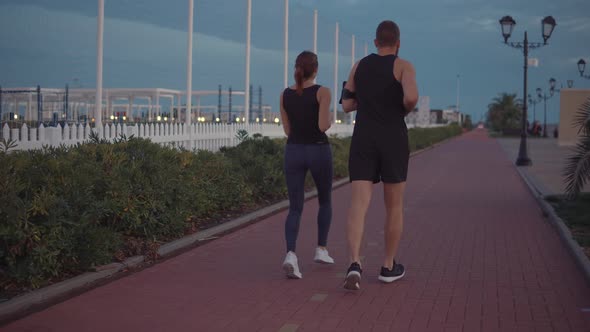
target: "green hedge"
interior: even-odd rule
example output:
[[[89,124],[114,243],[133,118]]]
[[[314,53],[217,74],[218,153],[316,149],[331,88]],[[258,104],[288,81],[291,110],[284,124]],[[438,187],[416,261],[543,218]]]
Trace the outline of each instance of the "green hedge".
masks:
[[[422,149],[431,146],[431,145],[444,140],[448,138],[456,136],[462,133],[463,129],[455,123],[451,125],[442,127],[434,128],[413,128],[409,129],[409,140],[410,150],[413,151]]]
[[[36,288],[54,280],[132,255],[142,254],[153,255],[159,244],[181,236],[198,228],[199,224],[244,212],[268,203],[286,198],[286,187],[282,170],[284,140],[256,136],[246,137],[238,147],[224,148],[218,153],[181,151],[135,138],[121,139],[114,143],[96,141],[74,147],[46,148],[42,150],[0,153],[0,288]],[[412,150],[423,148],[431,144],[459,134],[461,130],[457,125],[443,128],[410,130],[410,144]],[[347,177],[348,151],[351,138],[331,138],[335,178]],[[309,178],[308,185],[314,185]]]

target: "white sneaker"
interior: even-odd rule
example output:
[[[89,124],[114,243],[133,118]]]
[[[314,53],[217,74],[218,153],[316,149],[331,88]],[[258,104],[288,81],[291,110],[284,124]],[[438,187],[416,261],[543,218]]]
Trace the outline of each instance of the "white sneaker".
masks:
[[[287,278],[292,279],[301,279],[302,275],[299,269],[298,265],[298,261],[297,257],[295,253],[291,251],[290,250],[287,254],[283,263],[283,270],[285,271]]]
[[[331,257],[330,257],[328,252],[326,248],[316,248],[314,260],[315,262],[325,264],[333,264],[335,260]]]

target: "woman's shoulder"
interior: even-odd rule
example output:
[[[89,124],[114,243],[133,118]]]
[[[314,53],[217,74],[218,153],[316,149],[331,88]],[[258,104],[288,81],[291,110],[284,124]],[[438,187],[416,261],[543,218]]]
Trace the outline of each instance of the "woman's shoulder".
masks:
[[[281,97],[286,96],[293,92],[295,92],[295,90],[291,87],[287,87],[283,89],[281,93]]]
[[[317,86],[318,88],[317,93],[320,94],[329,94],[331,90],[328,87],[324,86],[318,84]]]

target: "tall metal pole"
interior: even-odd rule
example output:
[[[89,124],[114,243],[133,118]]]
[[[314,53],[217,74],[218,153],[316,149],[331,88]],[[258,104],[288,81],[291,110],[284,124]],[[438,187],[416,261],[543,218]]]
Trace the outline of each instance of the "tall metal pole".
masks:
[[[338,95],[337,91],[339,91],[338,76],[338,64],[339,52],[338,48],[339,44],[339,23],[336,23],[335,32],[335,39],[334,62],[334,72],[333,107],[333,113],[334,117],[333,119],[333,123],[336,123],[337,117],[338,99]]]
[[[289,0],[285,0],[284,5],[285,6],[284,11],[284,84],[284,88],[288,88],[288,61],[289,39],[288,41],[289,33]]]
[[[355,44],[355,36],[353,33],[351,40],[351,68],[354,67],[355,61],[356,61],[355,52],[356,45]],[[350,112],[349,117],[349,124],[352,124],[354,119],[354,112]]]
[[[457,88],[456,105],[456,109],[458,117],[458,122],[460,126],[462,125],[462,121],[461,116],[459,102],[460,81],[460,75],[457,75]]]
[[[222,118],[221,114],[222,102],[222,85],[219,85],[218,88],[218,117],[220,122]]]
[[[318,52],[317,48],[317,44],[318,24],[318,10],[316,9],[314,10],[313,23],[313,51],[316,55]]]
[[[355,59],[355,35],[352,35],[351,42],[352,46],[351,47],[351,69],[354,65],[356,60]]]
[[[244,91],[246,91],[250,85],[250,61],[251,39],[251,30],[252,8],[252,0],[247,0],[247,18],[246,41],[246,75],[244,87]],[[250,97],[248,93],[245,93],[244,110],[246,120],[244,121],[249,122],[248,116],[249,110],[249,101]]]
[[[365,57],[368,56],[368,44],[369,43],[365,42],[364,49],[364,55]]]
[[[543,137],[548,137],[547,132],[547,99],[548,99],[546,94],[545,92],[543,97],[544,101],[544,120],[543,133]]]
[[[64,105],[64,109],[66,124],[69,119],[68,115],[69,111],[69,86],[67,83],[65,88]]]
[[[524,43],[523,47],[524,51],[524,75],[523,79],[524,83],[523,100],[523,110],[522,123],[521,138],[518,157],[516,163],[517,166],[528,166],[532,165],[532,160],[528,157],[527,148],[527,128],[526,124],[527,120],[527,100],[526,96],[528,96],[527,91],[527,82],[528,60],[528,36],[526,30],[525,32]]]
[[[228,123],[232,123],[233,122],[232,115],[232,88],[230,85],[229,89],[229,93],[228,108]]]
[[[97,128],[99,137],[102,137],[102,106],[103,72],[103,54],[104,20],[104,0],[98,0],[97,34],[97,55],[96,78],[96,87],[95,108],[94,112],[95,124],[95,128]]]
[[[253,103],[253,87],[251,84],[249,87],[250,100],[249,107],[250,112],[249,110],[250,117],[248,117],[249,120],[247,121],[251,121],[251,116]]]
[[[258,93],[258,103],[259,119],[261,123],[263,121],[262,106],[262,88],[263,87],[259,86]]]
[[[187,47],[187,70],[186,74],[187,79],[186,106],[186,113],[185,124],[190,126],[192,123],[192,63],[193,41],[193,31],[194,9],[194,0],[189,0],[188,26]],[[191,136],[192,131],[189,126],[189,136]]]
[[[43,121],[43,109],[42,100],[41,89],[39,85],[37,87],[37,111],[38,115],[37,117],[38,127]]]

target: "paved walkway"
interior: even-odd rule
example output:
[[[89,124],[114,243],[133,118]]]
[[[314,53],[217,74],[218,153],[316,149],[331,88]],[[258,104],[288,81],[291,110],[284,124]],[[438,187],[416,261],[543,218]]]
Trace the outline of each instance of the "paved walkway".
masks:
[[[571,147],[561,146],[558,145],[557,139],[553,138],[528,138],[528,154],[534,164],[530,167],[523,167],[522,169],[533,182],[538,191],[544,196],[549,195],[557,195],[565,193],[564,179],[562,175],[565,165],[567,157],[571,154]],[[516,161],[520,143],[520,138],[499,138],[498,140],[512,161]],[[583,190],[590,193],[590,183],[587,183]]]
[[[364,250],[364,274],[361,292],[348,292],[342,289],[343,273],[347,266],[344,226],[350,195],[350,185],[334,191],[334,213],[333,230],[330,235],[330,248],[337,262],[334,266],[316,265],[312,261],[315,238],[314,218],[318,207],[314,199],[306,204],[299,243],[299,254],[304,280],[285,280],[280,266],[284,255],[283,230],[284,212],[150,268],[91,291],[7,326],[1,331],[318,331],[590,331],[590,290],[555,232],[543,218],[535,201],[498,143],[479,130],[412,158],[406,204],[406,223],[399,258],[407,267],[406,277],[395,284],[384,285],[376,281],[381,262],[383,209],[379,185],[375,187],[374,204],[369,211]]]

